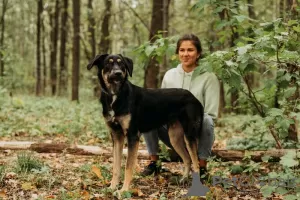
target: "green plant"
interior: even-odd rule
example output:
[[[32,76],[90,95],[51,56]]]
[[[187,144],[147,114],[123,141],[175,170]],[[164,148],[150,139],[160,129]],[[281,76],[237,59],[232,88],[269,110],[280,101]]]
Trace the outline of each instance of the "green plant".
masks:
[[[165,145],[160,141],[159,141],[161,145],[160,146],[160,151],[158,155],[159,155],[160,159],[164,160],[171,161],[170,154],[168,149],[166,145]]]
[[[300,172],[299,168],[297,168],[299,165],[300,157],[300,153],[298,156],[296,152],[297,151],[288,151],[288,153],[280,158],[280,165],[282,166],[283,170],[279,170],[270,172],[267,176],[262,177],[261,180],[265,180],[263,181],[268,184],[263,185],[260,189],[261,192],[265,198],[270,196],[272,193],[276,193],[284,196],[284,199],[289,200],[294,200],[299,199],[300,195],[300,191],[299,187],[300,183],[300,177],[299,179]]]
[[[15,169],[18,173],[25,173],[32,172],[36,172],[36,170],[40,170],[43,168],[44,164],[38,159],[34,157],[32,153],[23,152],[17,155],[17,159]]]

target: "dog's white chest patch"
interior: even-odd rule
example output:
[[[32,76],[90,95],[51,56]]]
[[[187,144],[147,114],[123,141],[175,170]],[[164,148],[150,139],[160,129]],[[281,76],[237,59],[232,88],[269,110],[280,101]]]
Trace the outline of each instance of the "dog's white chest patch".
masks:
[[[117,95],[113,95],[112,98],[112,103],[110,104],[111,108],[113,104],[116,100],[117,98]]]
[[[110,110],[109,113],[109,115],[111,118],[114,117],[115,113],[113,110]]]

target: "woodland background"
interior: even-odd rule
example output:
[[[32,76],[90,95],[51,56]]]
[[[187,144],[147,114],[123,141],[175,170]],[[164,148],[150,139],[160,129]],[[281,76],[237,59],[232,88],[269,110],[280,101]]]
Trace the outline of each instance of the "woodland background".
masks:
[[[216,140],[214,149],[253,150],[299,149],[300,91],[300,4],[299,0],[154,0],[19,0],[0,0],[0,136],[2,141],[29,140],[30,141],[108,146],[109,135],[101,118],[101,107],[98,101],[100,90],[95,69],[89,71],[85,68],[94,55],[106,53],[120,53],[134,60],[134,72],[130,81],[142,87],[151,88],[159,88],[164,73],[178,63],[175,53],[176,39],[186,33],[194,33],[201,39],[204,56],[194,74],[202,70],[213,71],[218,77],[221,85],[219,119],[216,125]],[[110,173],[109,160],[100,160],[96,168],[91,164],[80,166],[80,172],[93,171],[95,176],[82,178],[86,188],[82,189],[78,186],[64,186],[68,190],[61,191],[56,186],[62,183],[64,179],[73,182],[60,173],[59,177],[49,183],[49,176],[54,176],[50,168],[42,168],[42,164],[33,165],[39,170],[31,179],[27,175],[19,179],[16,188],[10,185],[11,176],[6,175],[12,170],[18,174],[21,170],[11,166],[10,158],[14,157],[19,162],[32,163],[37,161],[30,155],[7,151],[0,163],[0,185],[4,188],[0,193],[0,197],[11,197],[21,190],[26,197],[35,194],[45,197],[53,194],[56,199],[75,195],[92,197],[92,192],[108,197],[112,194],[104,189]],[[239,165],[244,173],[252,174],[260,171],[262,167],[266,176],[272,171],[272,176],[278,177],[290,175],[299,177],[299,150],[282,157],[279,164],[268,166],[269,157],[263,157],[263,164],[252,163],[251,156],[245,156],[245,163]],[[298,190],[267,186],[259,189],[253,198],[276,198],[297,199],[300,194]],[[223,164],[218,160],[213,160],[210,168],[218,168],[217,173],[228,176],[232,165],[236,168],[236,164]],[[178,194],[175,188],[156,194],[155,198],[173,198]],[[229,195],[227,191],[220,194],[214,190],[209,195],[223,199]],[[100,190],[91,186],[97,178],[102,180]],[[40,194],[36,189],[44,188],[42,182],[46,180],[49,188],[41,190],[46,194]],[[152,191],[141,189],[138,181],[135,186],[147,195],[151,195]],[[34,176],[43,173],[42,180],[37,180]],[[167,159],[167,152],[164,148],[161,155]],[[64,155],[56,158],[62,162]],[[70,166],[68,159],[63,165]],[[47,163],[55,168],[57,164]],[[98,167],[103,174],[99,176]],[[25,167],[25,172],[32,170]],[[161,180],[161,185],[168,184]],[[156,185],[150,187],[161,188]],[[128,195],[139,196],[134,193]]]

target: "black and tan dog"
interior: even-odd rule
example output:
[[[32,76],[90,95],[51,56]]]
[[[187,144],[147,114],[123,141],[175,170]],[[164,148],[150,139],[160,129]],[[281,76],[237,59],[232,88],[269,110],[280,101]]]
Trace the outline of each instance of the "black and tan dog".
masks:
[[[160,127],[167,124],[171,144],[183,160],[185,167],[184,174],[184,178],[188,177],[191,167],[192,160],[194,172],[199,172],[197,152],[197,142],[200,134],[203,117],[203,107],[199,101],[188,91],[183,89],[145,89],[134,85],[128,81],[128,75],[132,76],[133,66],[132,60],[119,54],[115,55],[103,54],[105,55],[98,55],[86,66],[90,70],[95,64],[98,68],[98,76],[102,90],[101,97],[101,101],[103,109],[103,115],[110,130],[113,142],[113,176],[110,188],[115,189],[119,182],[121,167],[122,151],[125,137],[127,137],[128,149],[127,161],[125,171],[125,179],[121,191],[129,190],[130,183],[132,179],[133,172],[137,159],[137,154],[140,134]]]

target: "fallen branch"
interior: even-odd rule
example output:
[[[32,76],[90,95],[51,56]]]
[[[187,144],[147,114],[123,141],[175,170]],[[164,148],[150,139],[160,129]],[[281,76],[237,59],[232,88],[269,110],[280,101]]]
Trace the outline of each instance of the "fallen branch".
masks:
[[[17,142],[0,142],[0,150],[29,150],[34,151],[40,153],[62,153],[78,155],[99,155],[107,158],[112,157],[112,148],[110,147],[106,148],[102,148],[98,146],[73,145],[63,143],[45,143],[27,142],[29,141],[21,142]],[[225,161],[235,161],[242,160],[245,156],[250,154],[252,160],[258,162],[262,161],[262,156],[270,156],[272,159],[272,161],[278,161],[281,156],[285,155],[289,151],[293,151],[300,152],[300,149],[276,149],[264,151],[257,151],[235,150],[231,150],[213,149],[212,152],[217,158],[220,158]],[[147,150],[138,150],[138,159],[148,159],[149,157]],[[180,160],[177,154],[170,151],[170,155],[171,161],[176,161]],[[123,149],[123,155],[127,157],[127,149]]]

